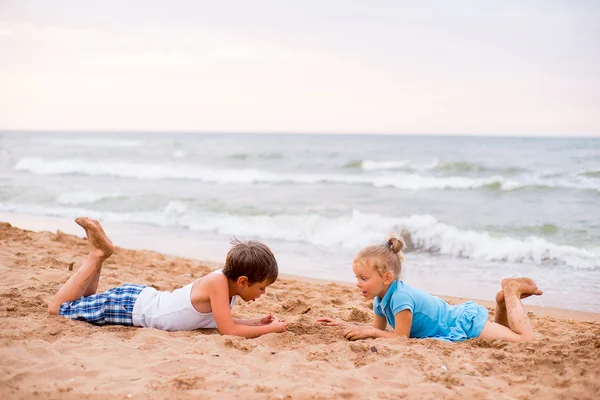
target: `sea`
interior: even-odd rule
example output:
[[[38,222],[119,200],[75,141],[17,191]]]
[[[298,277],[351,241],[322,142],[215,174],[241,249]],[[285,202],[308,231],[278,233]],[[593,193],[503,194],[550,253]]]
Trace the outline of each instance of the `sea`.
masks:
[[[30,228],[59,229],[84,235],[71,219],[85,214],[101,221],[117,246],[153,250],[222,264],[231,238],[262,240],[273,249],[282,273],[332,280],[353,282],[352,259],[364,245],[383,244],[389,235],[401,235],[408,244],[402,279],[434,294],[492,300],[504,277],[528,276],[534,279],[545,295],[525,300],[528,304],[600,312],[600,139],[397,135],[169,133],[119,132],[26,132],[0,131],[0,215],[5,221],[21,221]]]

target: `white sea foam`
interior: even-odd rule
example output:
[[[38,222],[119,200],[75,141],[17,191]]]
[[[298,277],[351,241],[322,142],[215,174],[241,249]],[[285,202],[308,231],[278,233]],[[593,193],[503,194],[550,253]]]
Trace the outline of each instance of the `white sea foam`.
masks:
[[[23,158],[15,165],[14,170],[41,174],[77,174],[93,176],[99,176],[103,175],[128,178],[156,180],[165,179],[187,179],[220,184],[239,184],[262,183],[280,184],[285,183],[308,184],[326,183],[360,185],[368,185],[376,187],[391,187],[408,190],[445,189],[470,189],[493,185],[503,188],[519,187],[519,183],[497,176],[480,178],[460,177],[436,177],[422,176],[417,174],[401,173],[374,176],[362,175],[278,173],[251,169],[211,169],[199,165],[167,163],[155,164],[124,162],[100,162],[81,159],[68,159],[46,160],[38,158]]]
[[[441,223],[431,216],[427,215],[414,215],[408,218],[397,220],[397,227],[403,229],[408,234],[416,249],[429,252],[489,261],[498,261],[518,263],[533,263],[537,264],[560,263],[579,268],[600,268],[600,253],[598,249],[592,250],[563,245],[558,245],[541,238],[534,236],[527,237],[523,240],[509,237],[492,237],[489,233],[470,230],[461,230],[453,226]]]
[[[102,193],[87,191],[78,191],[76,192],[69,192],[63,193],[56,197],[57,203],[67,205],[79,205],[92,204],[105,199],[119,198],[123,195],[117,192],[113,193]]]
[[[393,217],[354,211],[350,214],[335,218],[312,214],[286,215],[236,215],[225,213],[192,213],[183,202],[174,201],[164,208],[153,212],[136,212],[130,213],[100,212],[77,208],[67,208],[0,204],[0,210],[14,212],[65,217],[88,215],[111,221],[146,223],[164,227],[179,227],[201,232],[206,232],[267,240],[278,240],[304,243],[331,248],[339,247],[354,251],[368,244],[382,243],[389,233],[398,233],[409,239],[416,251],[477,260],[544,265],[565,265],[580,269],[600,269],[600,248],[580,248],[552,243],[535,235],[522,239],[510,237],[495,237],[486,232],[459,229],[454,226],[442,223],[429,215],[414,215],[407,217]]]
[[[538,173],[536,174],[532,174],[520,176],[518,181],[506,182],[502,185],[502,189],[507,191],[521,189],[530,187],[547,188],[557,188],[568,189],[600,191],[600,181],[589,177],[573,174],[568,174],[562,175]]]
[[[366,171],[383,170],[403,169],[411,163],[407,160],[395,161],[380,162],[369,160],[363,160],[360,164],[361,168]]]
[[[38,174],[75,174],[93,176],[109,176],[150,180],[173,179],[186,179],[221,184],[240,184],[263,183],[280,184],[284,183],[307,184],[325,183],[359,185],[367,185],[377,187],[391,187],[408,190],[451,189],[462,190],[479,188],[489,186],[501,190],[508,191],[531,187],[561,188],[600,191],[600,180],[580,175],[549,176],[541,174],[521,176],[516,180],[506,178],[500,175],[481,177],[451,176],[447,177],[424,176],[416,173],[397,172],[374,175],[360,175],[327,173],[319,174],[282,173],[248,169],[212,169],[200,165],[180,163],[165,163],[103,162],[80,159],[65,159],[47,160],[39,158],[28,157],[19,160],[13,168],[17,171],[23,171]]]
[[[172,215],[183,215],[188,209],[188,207],[184,202],[176,200],[174,201],[170,201],[166,207],[165,208],[165,213]]]
[[[360,163],[360,167],[365,171],[392,170],[401,170],[406,169],[415,171],[420,170],[430,170],[435,168],[440,162],[436,159],[429,162],[420,164],[412,162],[407,160],[389,161],[384,161],[364,160]]]

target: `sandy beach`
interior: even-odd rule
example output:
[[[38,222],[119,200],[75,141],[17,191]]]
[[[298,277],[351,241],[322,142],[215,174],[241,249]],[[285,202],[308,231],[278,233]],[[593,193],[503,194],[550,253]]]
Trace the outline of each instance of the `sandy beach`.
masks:
[[[495,341],[473,340],[460,343],[447,343],[434,340],[382,339],[347,342],[336,329],[317,325],[314,320],[320,316],[340,318],[350,322],[369,323],[372,318],[371,306],[359,298],[353,285],[283,275],[257,302],[238,304],[233,309],[235,317],[250,318],[272,313],[289,321],[288,331],[282,334],[269,334],[254,340],[219,335],[216,330],[171,333],[157,330],[115,326],[100,327],[47,314],[46,303],[89,252],[87,240],[63,233],[25,231],[5,223],[0,223],[0,397],[4,399],[31,398],[195,398],[290,399],[433,398],[530,399],[536,398],[591,399],[600,397],[600,318],[598,314],[527,306],[539,339],[536,343],[514,344]],[[119,248],[105,264],[99,291],[124,283],[143,283],[165,291],[179,287],[221,266],[147,251]],[[492,302],[481,302],[493,313]],[[460,302],[466,299],[446,298],[450,302]]]

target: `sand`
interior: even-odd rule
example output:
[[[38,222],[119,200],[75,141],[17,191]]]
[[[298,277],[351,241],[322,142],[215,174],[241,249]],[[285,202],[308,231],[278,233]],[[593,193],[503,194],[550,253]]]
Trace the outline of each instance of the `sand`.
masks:
[[[600,319],[598,314],[527,307],[539,338],[536,343],[518,344],[475,339],[459,343],[411,339],[374,339],[352,342],[343,339],[337,329],[314,324],[319,315],[368,324],[372,318],[371,305],[360,299],[353,285],[283,276],[258,301],[236,305],[233,310],[236,317],[251,318],[273,313],[289,321],[288,332],[249,339],[219,335],[216,330],[171,333],[152,329],[116,326],[100,327],[47,314],[46,303],[83,261],[88,251],[87,240],[61,233],[23,231],[6,223],[0,223],[0,398],[196,398],[289,399],[434,398],[531,399],[535,398],[590,399],[600,397]],[[130,250],[117,247],[116,252],[104,265],[99,291],[124,283],[144,283],[162,290],[173,290],[219,267],[199,261],[165,255],[150,251]],[[483,302],[490,310],[493,303]]]

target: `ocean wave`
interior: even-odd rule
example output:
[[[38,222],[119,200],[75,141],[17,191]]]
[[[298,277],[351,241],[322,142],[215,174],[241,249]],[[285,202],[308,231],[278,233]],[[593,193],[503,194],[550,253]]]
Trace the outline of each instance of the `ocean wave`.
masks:
[[[436,159],[428,163],[422,164],[415,164],[408,160],[386,161],[360,160],[354,160],[350,161],[344,165],[344,168],[353,169],[360,169],[364,171],[373,171],[396,170],[413,171],[433,169],[438,163],[438,160]]]
[[[594,178],[600,178],[600,170],[594,170],[590,171],[585,171],[580,173],[579,175],[582,176]]]
[[[253,155],[252,154],[242,153],[234,153],[229,155],[229,158],[243,160],[253,157],[261,159],[283,159],[284,157],[285,156],[281,153],[277,152],[274,152],[270,153],[261,153]]]
[[[569,175],[561,173],[556,173],[552,174],[541,174],[526,176],[522,176],[518,179],[521,181],[511,187],[505,186],[503,190],[542,190],[565,189],[584,190],[600,192],[600,181],[586,176],[576,175]]]
[[[81,159],[68,159],[46,160],[38,158],[23,158],[16,163],[14,170],[39,174],[69,174],[93,176],[108,176],[148,180],[177,179],[196,180],[208,183],[225,184],[251,184],[255,183],[278,184],[328,184],[366,185],[381,188],[387,187],[408,190],[463,190],[483,188],[504,191],[547,189],[565,189],[588,190],[600,192],[600,181],[594,178],[571,175],[555,175],[549,176],[539,175],[521,176],[516,180],[506,178],[501,175],[482,177],[452,176],[426,176],[415,173],[399,172],[381,175],[359,174],[340,174],[328,173],[316,174],[271,172],[254,169],[211,169],[200,165],[177,163],[162,163],[104,162]]]
[[[238,215],[222,212],[206,213],[194,213],[184,202],[172,201],[167,206],[153,212],[140,212],[122,213],[90,210],[70,207],[50,207],[0,204],[0,210],[4,211],[56,216],[72,218],[81,215],[89,215],[105,220],[151,224],[164,227],[176,227],[211,233],[242,237],[307,243],[332,249],[339,248],[355,251],[368,244],[382,243],[389,233],[402,234],[408,244],[407,251],[423,252],[476,260],[544,265],[564,265],[581,269],[600,269],[600,249],[591,249],[555,244],[534,235],[521,239],[507,236],[495,237],[484,231],[464,230],[438,221],[430,215],[413,215],[406,217],[393,217],[356,211],[340,217],[326,217],[318,214]]]
[[[466,173],[472,172],[483,173],[508,174],[514,174],[526,172],[528,170],[517,167],[494,167],[481,164],[463,161],[441,162],[437,159],[423,163],[417,163],[407,160],[385,161],[363,160],[353,160],[347,163],[343,168],[356,169],[360,169],[366,171],[374,171],[397,170],[410,171],[414,172],[419,171],[436,171]]]
[[[210,169],[198,165],[184,164],[155,164],[124,162],[100,162],[81,159],[68,159],[46,160],[38,158],[23,158],[15,164],[14,170],[42,174],[73,174],[93,176],[112,176],[116,177],[154,180],[167,179],[182,179],[197,180],[209,183],[226,184],[245,184],[258,183],[281,184],[289,183],[296,184],[311,184],[324,183],[358,185],[368,185],[381,188],[388,187],[409,190],[448,189],[465,190],[485,187],[498,188],[509,191],[520,183],[497,176],[481,178],[457,177],[431,177],[405,173],[381,176],[326,174],[277,173],[252,169]]]
[[[482,232],[470,230],[461,230],[453,226],[441,223],[429,215],[414,215],[402,221],[398,226],[412,248],[423,251],[479,260],[504,262],[544,264],[562,264],[577,268],[600,268],[600,252],[564,245],[555,244],[536,236],[529,236],[523,239],[519,239],[506,236],[502,237],[495,237],[486,232]]]
[[[446,162],[437,164],[433,169],[441,171],[460,172],[472,172],[485,173],[508,174],[514,174],[526,172],[528,170],[518,167],[493,167],[485,165],[474,163],[460,161],[458,162]]]
[[[124,196],[120,193],[103,193],[87,191],[79,191],[75,192],[67,192],[63,193],[56,197],[56,202],[60,204],[67,205],[78,205],[93,204],[106,199],[113,199],[118,198]]]
[[[381,243],[389,233],[396,232],[405,237],[410,245],[409,250],[479,260],[500,262],[568,265],[575,268],[600,268],[600,253],[572,246],[558,245],[536,236],[530,236],[524,239],[508,237],[493,237],[487,232],[464,230],[439,222],[431,215],[414,215],[404,218],[391,217],[354,211],[349,215],[332,219],[317,214],[295,215],[271,215],[243,216],[224,214],[211,214],[188,217],[180,221],[184,226],[193,230],[280,240],[304,242],[329,248],[337,246],[355,250],[372,243]]]

